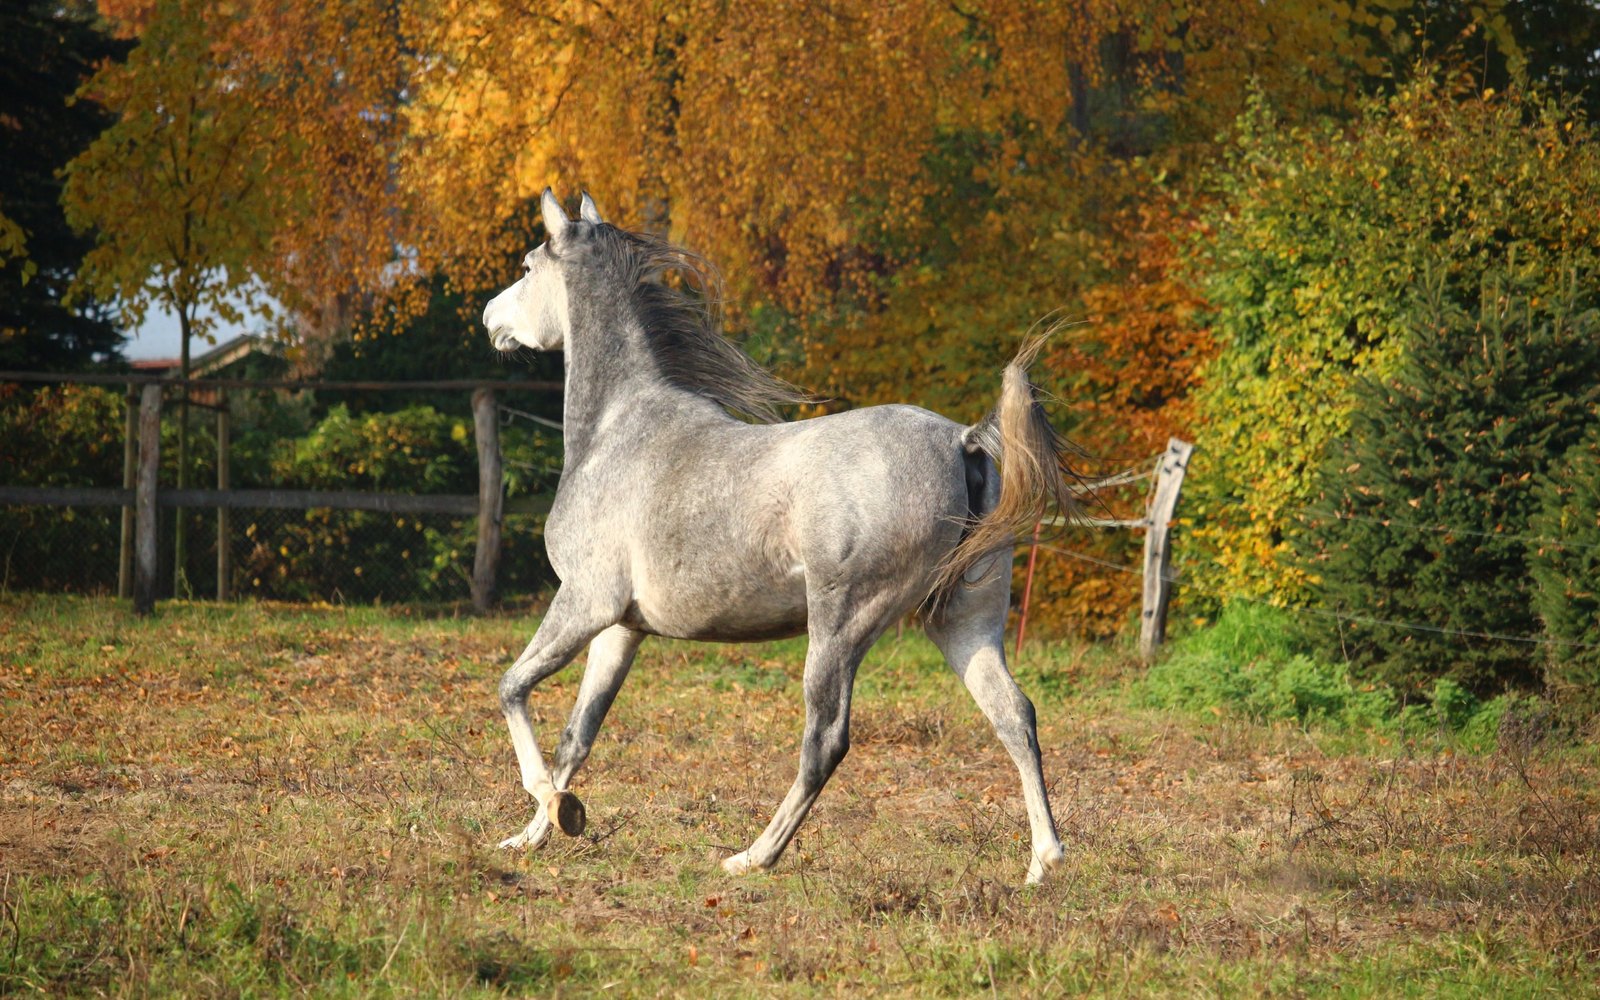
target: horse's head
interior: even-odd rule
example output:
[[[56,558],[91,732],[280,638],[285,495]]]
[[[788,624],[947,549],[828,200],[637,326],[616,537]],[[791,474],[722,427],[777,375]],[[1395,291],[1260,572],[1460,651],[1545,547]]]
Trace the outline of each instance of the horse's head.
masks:
[[[563,350],[570,328],[567,289],[561,266],[561,256],[570,245],[583,238],[582,230],[603,223],[596,205],[586,192],[582,196],[579,220],[569,219],[548,186],[541,196],[542,217],[549,239],[524,257],[524,276],[490,300],[483,313],[483,321],[494,347],[501,351],[514,351],[521,345],[545,351]]]

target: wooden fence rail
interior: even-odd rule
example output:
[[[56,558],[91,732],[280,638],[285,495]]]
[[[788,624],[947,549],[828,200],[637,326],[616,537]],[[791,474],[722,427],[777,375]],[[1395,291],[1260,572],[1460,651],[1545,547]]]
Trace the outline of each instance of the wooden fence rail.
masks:
[[[1042,525],[1064,526],[1077,525],[1111,528],[1141,528],[1145,531],[1141,620],[1139,647],[1141,657],[1148,663],[1165,640],[1167,612],[1176,581],[1172,570],[1170,551],[1170,529],[1185,472],[1194,448],[1192,444],[1174,437],[1169,439],[1167,449],[1157,458],[1154,472],[1133,470],[1096,480],[1091,485],[1091,491],[1130,483],[1153,476],[1154,482],[1144,517],[1123,519],[1082,516],[1070,520],[1060,516],[1041,521],[1033,533],[1013,659],[1020,660],[1024,637]],[[1114,569],[1142,572],[1053,546],[1044,546],[1061,553]]]

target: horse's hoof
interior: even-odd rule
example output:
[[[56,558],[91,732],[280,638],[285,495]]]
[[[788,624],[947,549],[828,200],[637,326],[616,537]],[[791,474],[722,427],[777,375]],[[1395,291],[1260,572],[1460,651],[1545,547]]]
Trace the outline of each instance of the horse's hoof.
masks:
[[[544,810],[540,810],[535,817],[522,832],[501,842],[498,847],[506,850],[537,849],[546,842],[550,834],[551,826],[548,815]]]
[[[1061,864],[1064,859],[1064,851],[1061,845],[1057,843],[1042,851],[1034,853],[1026,881],[1030,885],[1042,884],[1048,872]]]
[[[554,816],[557,827],[566,835],[575,837],[581,835],[586,827],[586,810],[577,796],[567,791],[557,791],[552,797],[549,804],[549,810]]]
[[[763,864],[750,857],[750,851],[740,851],[731,858],[723,858],[721,869],[731,875],[748,875],[752,872],[763,872],[773,866],[769,864]]]

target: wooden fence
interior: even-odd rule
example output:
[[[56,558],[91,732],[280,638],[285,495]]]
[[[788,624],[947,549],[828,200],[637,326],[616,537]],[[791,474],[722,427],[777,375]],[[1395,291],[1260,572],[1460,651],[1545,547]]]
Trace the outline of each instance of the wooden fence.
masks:
[[[471,586],[473,605],[483,611],[494,603],[503,515],[547,513],[551,496],[504,498],[497,393],[504,391],[562,392],[561,382],[465,380],[407,381],[321,381],[211,378],[184,381],[150,376],[0,372],[0,381],[129,385],[122,488],[36,487],[0,485],[0,505],[122,507],[123,515],[118,595],[133,598],[137,612],[150,613],[157,594],[157,513],[160,508],[213,508],[217,510],[217,599],[228,600],[231,576],[228,513],[234,509],[334,509],[476,517],[477,531]],[[477,494],[426,494],[332,490],[234,489],[230,484],[227,456],[230,432],[225,392],[229,389],[351,391],[470,391],[479,474]],[[1193,445],[1173,437],[1151,473],[1155,481],[1144,518],[1094,524],[1145,529],[1140,653],[1149,660],[1163,641],[1173,582],[1168,536],[1170,525]],[[217,483],[215,489],[162,487],[158,482],[161,408],[166,391],[183,389],[217,392]],[[1017,639],[1020,656],[1039,537],[1035,532]]]
[[[503,515],[548,513],[552,498],[545,496],[505,499],[496,393],[504,391],[561,392],[560,382],[467,380],[334,382],[221,378],[181,380],[148,376],[100,374],[71,375],[25,372],[0,372],[0,382],[71,383],[129,386],[129,406],[124,432],[123,485],[119,488],[0,486],[0,505],[121,507],[123,511],[118,596],[131,597],[139,614],[152,612],[158,590],[158,508],[213,508],[217,510],[218,600],[231,598],[230,510],[240,508],[275,509],[337,509],[419,514],[428,513],[476,517],[477,532],[471,588],[473,606],[484,611],[494,603]],[[225,392],[230,389],[268,389],[338,391],[471,391],[479,474],[477,494],[417,494],[331,490],[237,489],[230,487],[228,450],[231,434]],[[159,483],[161,407],[168,390],[217,392],[217,483],[215,488],[163,488]]]
[[[1185,473],[1195,446],[1176,437],[1170,438],[1166,450],[1155,459],[1154,469],[1148,472],[1133,470],[1090,482],[1087,492],[1149,478],[1154,480],[1143,517],[1128,519],[1104,519],[1087,515],[1071,520],[1055,517],[1036,525],[1031,542],[1013,659],[1020,661],[1032,592],[1042,525],[1090,525],[1108,528],[1137,528],[1145,531],[1142,573],[1142,599],[1139,651],[1144,661],[1151,662],[1165,639],[1167,613],[1176,579],[1171,565],[1170,530]],[[1118,570],[1125,568],[1053,546],[1044,547]]]

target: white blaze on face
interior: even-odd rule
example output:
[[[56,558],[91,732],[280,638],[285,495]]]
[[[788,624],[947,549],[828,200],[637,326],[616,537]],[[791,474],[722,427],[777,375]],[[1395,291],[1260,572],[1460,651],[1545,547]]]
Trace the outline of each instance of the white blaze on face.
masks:
[[[484,309],[483,320],[495,348],[504,351],[512,350],[521,345],[544,351],[562,350],[570,323],[565,283],[559,267],[551,256],[547,244],[528,254],[524,261],[525,276],[490,300]]]

